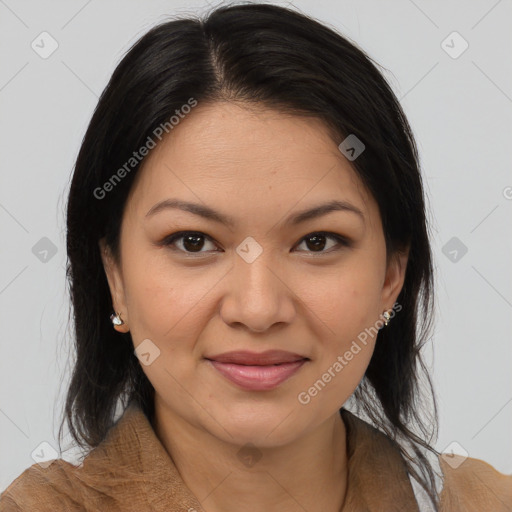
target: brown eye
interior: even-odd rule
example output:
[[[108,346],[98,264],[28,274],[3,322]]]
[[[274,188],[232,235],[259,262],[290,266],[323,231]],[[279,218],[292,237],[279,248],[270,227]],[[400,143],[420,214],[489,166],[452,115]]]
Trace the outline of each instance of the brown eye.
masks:
[[[323,235],[311,235],[313,236],[308,236],[305,240],[308,249],[314,251],[314,252],[321,251],[325,248],[327,240],[327,237]]]
[[[209,237],[203,233],[193,232],[178,232],[166,238],[163,244],[167,246],[172,246],[181,252],[190,253],[197,253],[210,252],[208,251],[202,251],[206,243],[211,243],[215,248],[215,246]]]
[[[195,252],[200,251],[204,244],[204,238],[200,235],[186,235],[182,237],[182,243],[184,248],[188,251]]]
[[[316,233],[312,233],[304,237],[299,245],[305,244],[308,252],[325,253],[330,252],[332,248],[340,245],[343,246],[350,246],[349,241],[339,235],[332,233],[327,233],[320,232]],[[334,243],[329,246],[328,240],[334,240]],[[324,249],[328,246],[327,250]]]
[[[210,237],[200,232],[186,232],[182,231],[173,234],[164,239],[161,244],[169,247],[173,250],[188,254],[205,254],[211,252],[216,252],[216,245]],[[315,232],[303,237],[298,247],[303,244],[305,245],[305,250],[299,250],[299,252],[308,252],[321,254],[333,252],[342,247],[348,247],[351,245],[349,240],[341,236],[334,233],[322,232]],[[202,250],[210,244],[211,248],[206,250]]]

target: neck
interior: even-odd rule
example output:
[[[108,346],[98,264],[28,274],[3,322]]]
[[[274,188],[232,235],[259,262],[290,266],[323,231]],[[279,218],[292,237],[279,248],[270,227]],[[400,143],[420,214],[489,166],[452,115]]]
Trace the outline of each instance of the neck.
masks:
[[[246,447],[240,452],[240,446],[231,444],[212,436],[209,432],[191,425],[168,409],[157,404],[155,408],[154,423],[155,432],[173,461],[185,484],[209,512],[238,512],[243,509],[258,512],[290,511],[305,512],[339,512],[343,507],[347,485],[346,429],[339,411],[319,425],[314,430],[286,445],[268,448]]]

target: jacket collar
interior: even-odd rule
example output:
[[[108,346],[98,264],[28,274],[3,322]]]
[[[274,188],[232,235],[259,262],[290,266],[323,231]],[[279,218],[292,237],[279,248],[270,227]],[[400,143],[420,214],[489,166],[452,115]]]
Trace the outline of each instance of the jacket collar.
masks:
[[[173,461],[156,435],[148,419],[140,407],[133,401],[118,421],[110,430],[105,440],[86,457],[80,471],[82,483],[93,487],[100,496],[122,496],[118,504],[131,500],[137,502],[144,496],[143,502],[150,505],[157,512],[172,510],[203,512],[198,500],[186,486]],[[339,411],[347,430],[348,484],[344,506],[340,512],[364,512],[397,511],[418,512],[418,506],[403,460],[395,444],[381,432],[343,408]]]
[[[347,432],[348,484],[344,506],[340,512],[368,512],[389,511],[418,512],[418,506],[405,464],[397,446],[393,441],[380,431],[356,416],[344,408],[340,410]]]

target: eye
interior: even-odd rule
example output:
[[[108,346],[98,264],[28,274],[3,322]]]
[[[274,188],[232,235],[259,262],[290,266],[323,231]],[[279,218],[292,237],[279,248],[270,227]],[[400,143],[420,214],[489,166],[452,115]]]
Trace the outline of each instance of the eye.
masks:
[[[311,233],[302,238],[301,242],[298,246],[304,244],[308,247],[307,251],[315,253],[327,253],[334,252],[330,249],[337,246],[343,246],[347,247],[350,246],[349,240],[341,236],[334,233],[324,232],[314,232],[316,233]],[[328,250],[324,250],[326,246],[329,239],[334,240],[335,243],[330,246]]]
[[[164,240],[162,244],[167,246],[171,246],[175,245],[181,252],[190,253],[194,253],[209,252],[200,250],[205,246],[205,240],[213,245],[214,245],[211,238],[204,234],[199,232],[178,232],[171,235]]]
[[[202,253],[211,252],[202,250],[209,242],[215,251],[216,246],[212,239],[207,235],[201,232],[185,231],[172,234],[162,241],[161,245],[169,246],[174,250],[180,251],[186,254]],[[314,232],[303,237],[297,247],[303,244],[307,247],[305,252],[321,253],[319,254],[333,252],[333,247],[340,246],[348,248],[351,244],[349,240],[341,236],[334,233],[324,232]],[[331,239],[331,246],[326,242]]]

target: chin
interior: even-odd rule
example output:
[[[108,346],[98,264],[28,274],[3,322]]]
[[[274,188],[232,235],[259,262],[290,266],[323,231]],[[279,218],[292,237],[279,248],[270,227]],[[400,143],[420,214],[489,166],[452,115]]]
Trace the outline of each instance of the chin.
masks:
[[[299,426],[296,419],[296,414],[290,413],[292,409],[281,406],[259,403],[257,408],[254,404],[248,404],[244,406],[223,409],[222,414],[217,415],[210,411],[215,420],[212,426],[216,436],[227,442],[239,445],[250,443],[263,447],[273,447],[289,443],[296,437]]]

